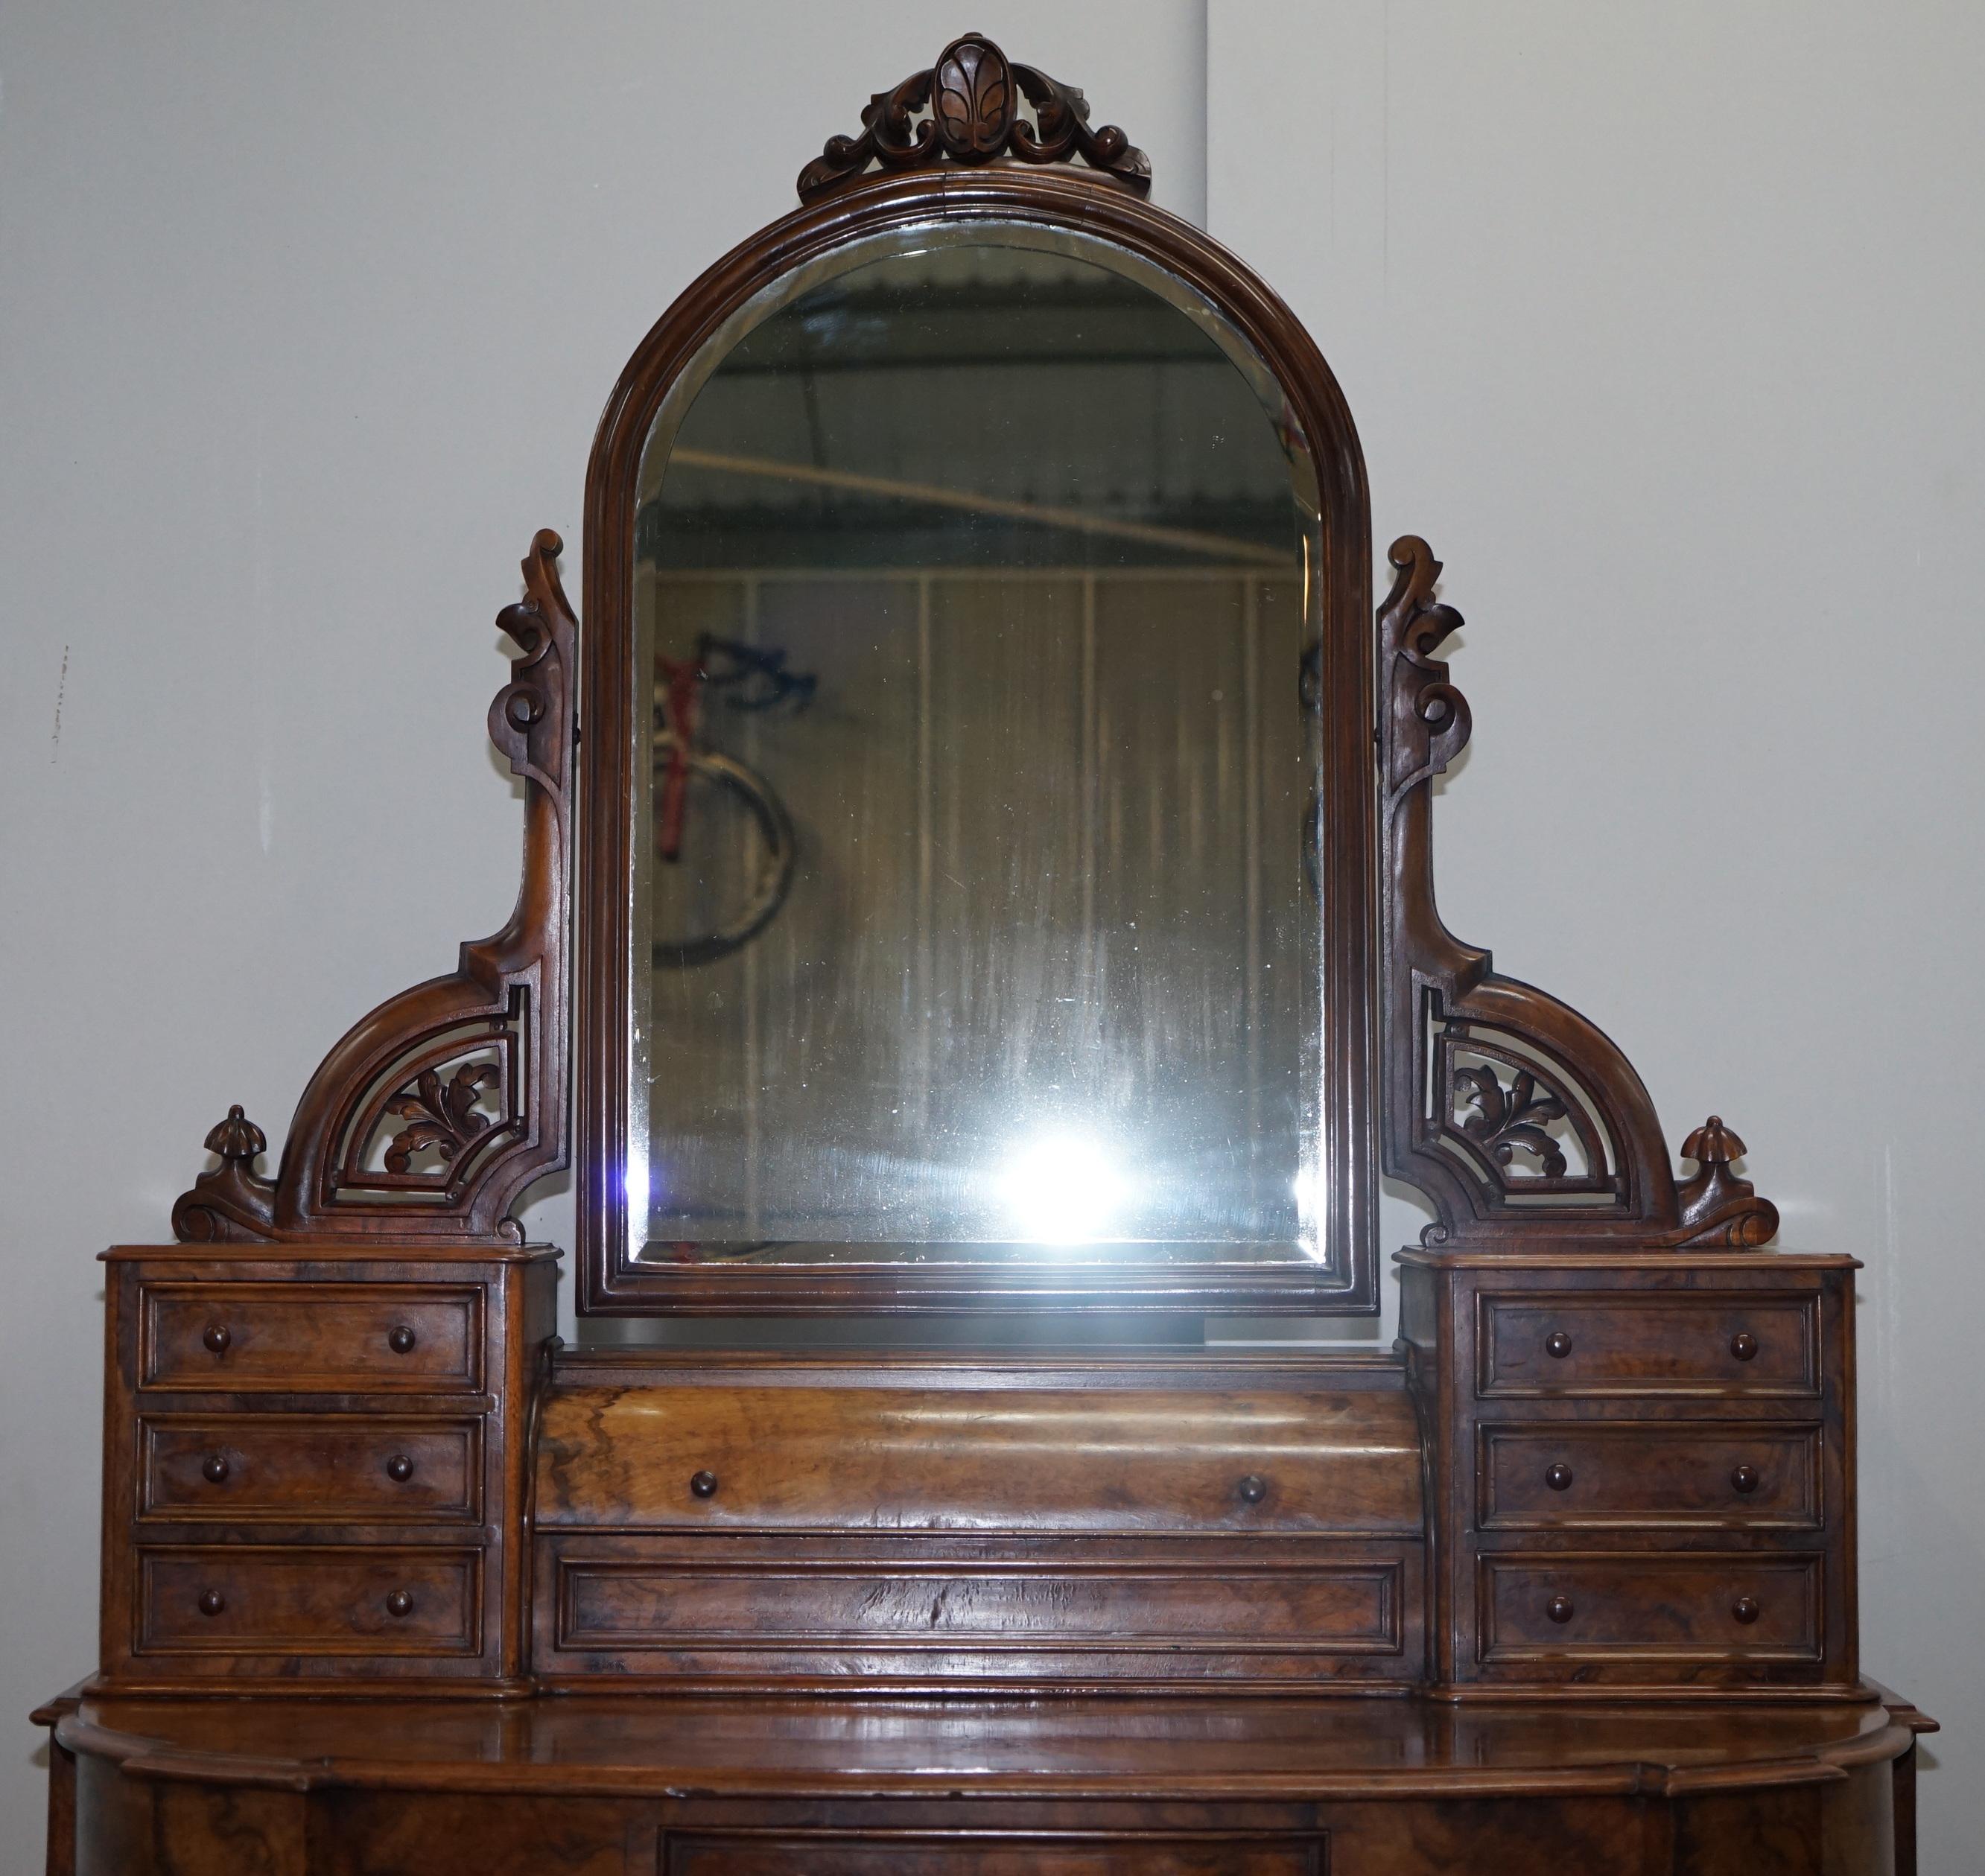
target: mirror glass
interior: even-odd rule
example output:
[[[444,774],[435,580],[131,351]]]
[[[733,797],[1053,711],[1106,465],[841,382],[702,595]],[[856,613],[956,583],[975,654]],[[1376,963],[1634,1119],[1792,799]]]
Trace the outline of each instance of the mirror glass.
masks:
[[[737,314],[670,394],[644,455],[636,545],[636,669],[653,673],[636,737],[631,978],[629,1240],[657,1262],[869,1263],[940,1259],[1251,1262],[1313,1257],[1319,1119],[1315,659],[1315,485],[1305,442],[1267,369],[1198,295],[1143,260],[1086,237],[986,224],[891,231],[790,277]]]

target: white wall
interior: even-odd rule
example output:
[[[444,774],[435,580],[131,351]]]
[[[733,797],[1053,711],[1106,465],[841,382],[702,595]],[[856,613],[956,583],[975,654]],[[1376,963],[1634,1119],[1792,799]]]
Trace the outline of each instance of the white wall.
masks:
[[[1981,673],[1963,575],[1980,529],[1980,18],[1959,4],[1407,4],[1406,0],[981,0],[969,17],[896,0],[845,13],[773,2],[267,5],[15,0],[0,14],[0,933],[17,999],[4,1024],[7,1216],[0,1409],[0,1868],[38,1868],[41,1777],[24,1713],[93,1662],[101,1286],[96,1250],[161,1237],[207,1126],[237,1099],[277,1136],[311,1066],[350,1020],[506,913],[519,822],[480,728],[505,667],[490,623],[536,525],[577,535],[584,458],[597,409],[639,334],[706,260],[790,203],[791,176],[825,137],[965,25],[1079,84],[1155,157],[1159,194],[1253,259],[1314,325],[1365,432],[1379,532],[1427,532],[1471,620],[1456,673],[1476,706],[1477,745],[1441,804],[1442,888],[1455,928],[1606,1022],[1641,1066],[1674,1134],[1715,1106],[1742,1130],[1794,1242],[1869,1258],[1862,1322],[1867,1660],[1952,1725],[1926,1790],[1926,1876],[1960,1876],[1980,1824],[1981,1443],[1966,1383],[1985,1281],[1961,1212],[1969,1045],[1962,944],[1980,912],[1969,715]],[[569,1241],[556,1197],[538,1228]]]
[[[1785,1244],[1865,1258],[1860,1313],[1862,1642],[1866,1666],[1946,1723],[1923,1787],[1923,1876],[1970,1876],[1985,1815],[1985,1416],[1977,1352],[1985,1300],[1974,1163],[1980,1020],[1968,972],[1982,919],[1980,558],[1985,546],[1985,11],[1936,0],[1211,0],[1207,225],[1261,269],[1309,324],[1340,377],[1365,442],[1378,543],[1421,532],[1448,563],[1443,594],[1468,617],[1453,669],[1474,711],[1474,747],[1436,809],[1439,887],[1449,925],[1603,1023],[1641,1069],[1673,1140],[1714,1109],[1741,1132],[1752,1176],[1784,1212]]]

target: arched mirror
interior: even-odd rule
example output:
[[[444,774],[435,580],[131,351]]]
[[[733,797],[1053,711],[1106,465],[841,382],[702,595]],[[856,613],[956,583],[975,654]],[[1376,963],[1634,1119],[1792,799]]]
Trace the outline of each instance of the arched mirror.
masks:
[[[1369,680],[1342,632],[1345,506],[1362,502],[1354,448],[1319,361],[1296,381],[1248,328],[1265,290],[1236,297],[1231,263],[1184,225],[1101,182],[989,173],[958,177],[992,197],[969,217],[929,179],[855,184],[808,244],[807,211],[761,238],[755,266],[726,263],[652,334],[603,428],[592,494],[609,605],[589,604],[591,740],[587,857],[586,952],[596,1094],[600,1210],[589,1307],[942,1307],[1033,1298],[1116,1307],[1363,1307],[1370,1289],[1358,1191],[1341,1152],[1349,1081],[1365,1072],[1362,1029],[1331,1022],[1332,992],[1362,966],[1371,826]],[[1098,196],[1123,225],[1093,227]]]

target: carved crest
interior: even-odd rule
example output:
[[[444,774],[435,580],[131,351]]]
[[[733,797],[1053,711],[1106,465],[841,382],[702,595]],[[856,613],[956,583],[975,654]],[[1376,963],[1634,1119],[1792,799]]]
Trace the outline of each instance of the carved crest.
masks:
[[[798,179],[799,197],[806,202],[878,165],[885,172],[929,167],[946,160],[971,166],[1006,158],[1033,164],[1060,163],[1076,159],[1139,196],[1149,193],[1150,161],[1116,125],[1090,129],[1090,107],[1080,89],[1060,83],[1033,67],[1013,64],[989,39],[969,32],[945,47],[932,66],[873,96],[863,112],[860,135],[833,136]],[[1020,109],[1023,100],[1033,112],[1031,125]]]

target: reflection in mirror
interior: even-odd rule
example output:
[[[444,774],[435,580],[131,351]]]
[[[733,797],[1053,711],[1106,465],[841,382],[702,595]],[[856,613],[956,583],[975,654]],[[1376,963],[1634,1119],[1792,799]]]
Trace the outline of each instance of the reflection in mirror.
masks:
[[[1320,760],[1312,695],[1315,478],[1275,384],[1231,331],[1178,283],[1098,242],[986,228],[899,232],[745,310],[664,408],[645,458],[637,540],[639,658],[653,669],[653,717],[637,725],[653,777],[636,815],[629,1236],[650,1261],[872,1262],[916,1259],[1257,1261],[1313,1257],[1319,1049],[1315,815]]]

